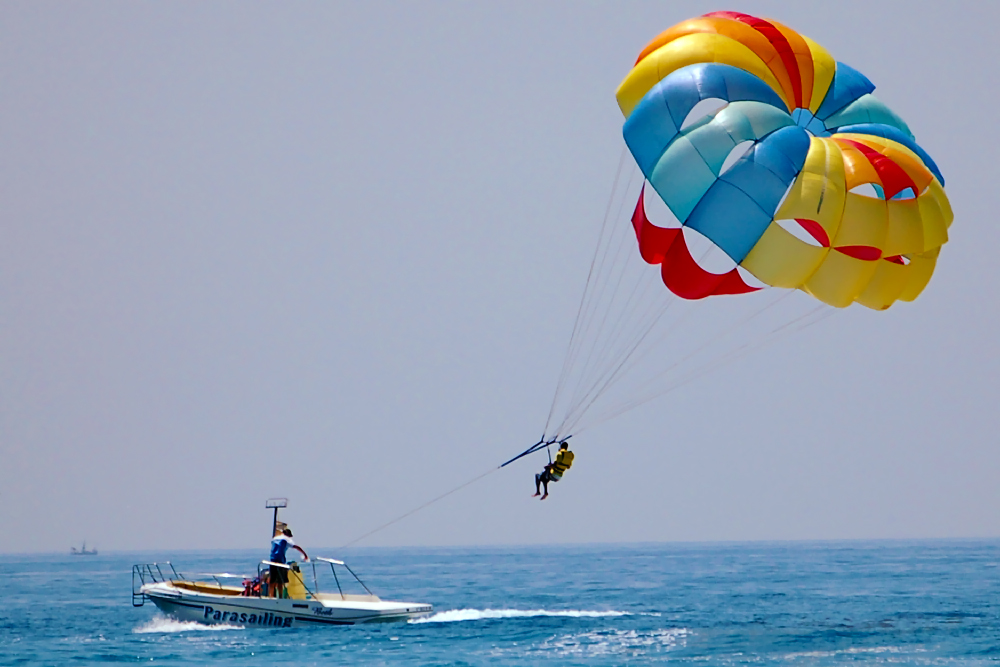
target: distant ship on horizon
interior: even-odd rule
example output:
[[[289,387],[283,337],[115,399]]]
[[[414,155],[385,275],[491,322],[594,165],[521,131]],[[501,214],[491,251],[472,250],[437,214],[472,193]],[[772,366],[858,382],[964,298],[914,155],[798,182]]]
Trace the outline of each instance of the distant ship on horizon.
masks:
[[[91,548],[93,549],[88,550],[86,546],[85,540],[79,550],[74,547],[71,547],[71,555],[98,555],[98,550]]]

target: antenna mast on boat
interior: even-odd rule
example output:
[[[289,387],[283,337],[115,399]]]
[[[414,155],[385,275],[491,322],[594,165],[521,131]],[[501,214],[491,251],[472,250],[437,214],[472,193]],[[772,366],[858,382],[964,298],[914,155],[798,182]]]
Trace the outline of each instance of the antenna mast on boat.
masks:
[[[266,501],[266,508],[274,508],[271,536],[273,538],[277,530],[278,520],[278,509],[287,507],[288,502],[288,498],[271,498]]]

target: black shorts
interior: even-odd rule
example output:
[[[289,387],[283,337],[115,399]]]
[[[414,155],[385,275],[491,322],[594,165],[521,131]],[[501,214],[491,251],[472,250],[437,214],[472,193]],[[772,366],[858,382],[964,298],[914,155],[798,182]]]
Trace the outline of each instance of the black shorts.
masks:
[[[283,585],[288,583],[288,570],[285,568],[272,565],[269,568],[269,583],[273,585]]]

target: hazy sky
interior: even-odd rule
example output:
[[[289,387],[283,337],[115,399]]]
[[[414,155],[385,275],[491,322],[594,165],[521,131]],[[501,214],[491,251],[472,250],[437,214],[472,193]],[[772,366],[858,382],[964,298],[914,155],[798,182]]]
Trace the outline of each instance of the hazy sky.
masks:
[[[558,542],[999,536],[1000,472],[997,332],[1000,328],[995,127],[998,4],[983,2],[732,2],[729,6],[662,0],[642,3],[470,3],[2,2],[0,10],[0,552],[62,550],[84,539],[105,550],[265,547],[268,496],[289,496],[288,518],[303,545],[339,545],[490,468],[534,442],[542,430],[621,149],[621,122],[613,92],[649,39],[680,20],[716,9],[734,9],[779,20],[816,40],[876,83],[878,96],[903,116],[942,169],[956,217],[935,278],[921,299],[878,314],[856,306],[575,439],[577,465],[544,504],[528,498],[541,457],[507,467],[361,544],[425,545]]]

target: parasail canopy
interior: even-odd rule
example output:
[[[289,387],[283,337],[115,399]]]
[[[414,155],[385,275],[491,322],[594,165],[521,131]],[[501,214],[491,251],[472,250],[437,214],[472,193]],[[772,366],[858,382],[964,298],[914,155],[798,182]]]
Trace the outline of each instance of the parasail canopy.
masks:
[[[761,285],[801,289],[827,304],[841,308],[856,302],[873,309],[885,309],[898,300],[913,301],[928,284],[953,217],[940,169],[917,143],[905,122],[872,94],[875,86],[859,71],[837,61],[820,45],[779,23],[735,12],[714,12],[679,24],[658,35],[641,53],[616,93],[625,119],[623,131],[626,144],[648,184],[676,217],[681,226],[659,227],[646,217],[644,188],[631,218],[644,261],[660,265],[663,281],[674,294],[689,299],[755,291]],[[732,261],[732,268],[722,274],[706,270],[692,257],[686,237],[693,231],[707,238]]]

